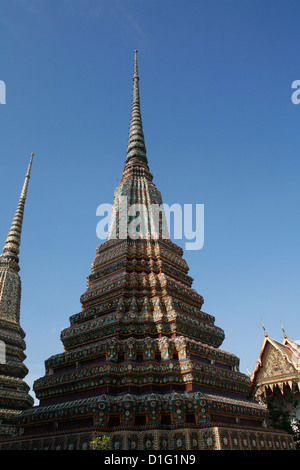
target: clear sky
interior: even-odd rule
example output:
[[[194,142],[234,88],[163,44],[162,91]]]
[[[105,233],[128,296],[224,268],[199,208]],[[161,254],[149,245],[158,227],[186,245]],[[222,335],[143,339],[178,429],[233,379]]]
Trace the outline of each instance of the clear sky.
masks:
[[[22,285],[21,325],[26,333],[26,364],[30,372],[26,379],[29,384],[44,374],[44,360],[62,351],[60,331],[69,325],[69,317],[81,310],[80,301],[99,240],[96,235],[98,204],[111,203],[124,166],[130,116],[134,49],[138,49],[142,117],[150,169],[166,204],[205,204],[205,243],[200,251],[185,251],[195,289],[205,298],[203,310],[215,316],[215,324],[224,329],[226,338],[220,348],[240,356],[240,371],[252,371],[263,337],[261,318],[269,335],[282,340],[281,321],[287,334],[294,340],[300,339],[299,252],[299,191],[300,106],[291,103],[292,81],[300,79],[299,29],[300,3],[295,0],[0,0],[0,30],[1,54],[0,80],[6,83],[6,105],[0,105],[0,159],[0,240],[3,246],[15,211],[31,152],[35,153],[24,219],[20,260]]]

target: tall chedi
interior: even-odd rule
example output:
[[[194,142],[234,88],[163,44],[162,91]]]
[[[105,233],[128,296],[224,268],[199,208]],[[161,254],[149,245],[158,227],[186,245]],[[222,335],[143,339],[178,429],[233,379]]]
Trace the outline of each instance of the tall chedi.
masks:
[[[33,402],[33,398],[28,394],[29,387],[23,380],[29,371],[23,362],[26,357],[24,353],[26,346],[24,340],[25,334],[20,325],[21,281],[19,274],[20,269],[19,264],[19,253],[21,238],[25,203],[30,176],[33,157],[32,154],[17,208],[0,258],[0,338],[2,350],[0,365],[0,439],[14,434],[16,430],[16,417],[24,410],[32,406]]]
[[[157,220],[154,209],[162,203],[161,194],[154,184],[148,165],[140,109],[139,85],[137,55],[135,51],[132,108],[126,161],[119,186],[115,190],[109,234],[106,241],[98,246],[87,282],[87,289],[81,297],[81,312],[70,316],[70,326],[62,331],[61,336],[64,352],[52,356],[45,361],[45,376],[35,381],[34,390],[41,404],[23,412],[19,418],[21,437],[5,444],[4,448],[33,449],[87,449],[94,433],[109,435],[112,449],[194,449],[281,449],[293,447],[291,436],[266,429],[267,412],[265,407],[248,399],[251,384],[249,377],[239,372],[239,359],[234,355],[219,349],[225,336],[223,330],[215,325],[214,317],[202,311],[203,298],[192,287],[193,280],[188,274],[189,269],[183,257],[183,250],[168,239],[165,233],[163,215]],[[140,205],[138,220],[130,211],[133,205]]]

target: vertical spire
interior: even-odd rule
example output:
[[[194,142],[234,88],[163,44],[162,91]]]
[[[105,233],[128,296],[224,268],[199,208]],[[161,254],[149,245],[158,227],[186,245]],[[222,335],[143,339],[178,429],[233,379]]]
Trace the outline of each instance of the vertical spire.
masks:
[[[287,339],[287,336],[285,331],[281,322],[280,321],[281,327],[281,328],[283,332],[284,339]]]
[[[263,327],[265,337],[269,336],[268,335],[267,333],[264,325],[262,320],[261,318],[262,329]]]
[[[143,162],[147,163],[146,150],[144,138],[142,122],[140,110],[139,82],[138,70],[137,55],[138,50],[134,50],[134,69],[133,82],[132,105],[130,125],[129,136],[127,150],[127,154],[126,163],[134,158],[138,158],[143,160]]]
[[[12,258],[18,263],[19,259],[18,260],[19,249],[21,241],[22,226],[23,222],[24,210],[26,199],[27,192],[30,176],[32,163],[34,154],[32,153],[22,189],[18,205],[10,228],[1,257]]]

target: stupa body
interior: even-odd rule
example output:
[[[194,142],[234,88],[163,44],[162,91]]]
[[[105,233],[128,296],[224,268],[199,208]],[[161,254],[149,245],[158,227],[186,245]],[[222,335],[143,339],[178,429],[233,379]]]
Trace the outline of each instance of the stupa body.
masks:
[[[164,214],[157,219],[154,208],[162,204],[161,194],[154,184],[149,170],[140,111],[139,85],[137,55],[135,51],[132,110],[126,161],[120,184],[115,191],[109,236],[105,242],[98,246],[88,279],[86,292],[81,296],[82,311],[70,317],[70,326],[60,333],[65,352],[53,356],[45,361],[45,376],[34,382],[34,391],[41,404],[23,412],[19,420],[22,434],[14,443],[7,443],[6,448],[33,449],[87,449],[94,434],[110,436],[111,449],[149,450],[154,449],[283,449],[294,448],[291,436],[267,429],[267,412],[265,407],[248,399],[251,384],[249,377],[239,372],[239,359],[234,355],[219,349],[225,336],[223,330],[216,326],[214,317],[202,311],[203,298],[192,287],[192,279],[188,274],[189,269],[183,257],[183,250],[168,239],[164,232]],[[124,200],[128,208],[135,204],[140,205],[140,224],[130,231],[129,226],[136,219],[123,210]]]

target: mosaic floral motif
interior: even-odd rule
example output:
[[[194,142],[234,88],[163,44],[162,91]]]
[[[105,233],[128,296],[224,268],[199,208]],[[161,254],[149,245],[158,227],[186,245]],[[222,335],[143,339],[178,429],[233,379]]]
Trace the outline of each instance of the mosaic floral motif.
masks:
[[[131,450],[137,450],[139,446],[138,445],[138,436],[136,435],[129,434],[127,440],[128,438],[128,449]]]
[[[186,439],[183,433],[176,433],[174,437],[174,449],[178,450],[182,450],[186,448],[185,446],[186,444]]]
[[[240,448],[239,437],[239,436],[238,432],[232,432],[231,435],[231,448],[236,450]]]
[[[68,437],[70,438],[65,439],[65,443],[64,447],[68,448],[66,449],[69,450],[75,450],[77,446],[77,438],[72,437]]]
[[[263,436],[259,438],[259,447],[261,450],[265,450],[266,448],[266,443],[264,438]]]
[[[205,431],[202,436],[203,448],[204,449],[210,450],[214,450],[216,447],[216,439],[215,435],[213,431]]]
[[[222,450],[227,450],[231,449],[231,444],[230,433],[227,431],[222,430],[220,433],[220,445]]]
[[[123,436],[117,434],[112,436],[112,441],[111,445],[113,450],[122,450],[123,448]]]
[[[268,449],[272,449],[274,447],[273,445],[273,441],[271,436],[268,436],[267,441],[267,447]]]
[[[249,433],[249,439],[251,447],[252,450],[256,450],[258,449],[258,445],[257,438],[255,434],[251,433],[250,435]]]
[[[154,436],[151,434],[147,434],[144,436],[143,443],[143,449],[148,450],[154,449]]]
[[[195,432],[194,432],[190,434],[190,444],[191,450],[195,450],[199,449],[199,437],[197,433]]]
[[[274,441],[276,451],[277,450],[279,450],[281,446],[280,445],[280,441],[277,436],[276,438],[275,436]]]
[[[164,434],[160,436],[159,441],[159,449],[162,450],[167,450],[169,447],[169,438],[168,434]]]
[[[250,448],[248,438],[248,434],[246,433],[241,433],[240,439],[242,446],[243,449],[246,450],[250,450]]]

